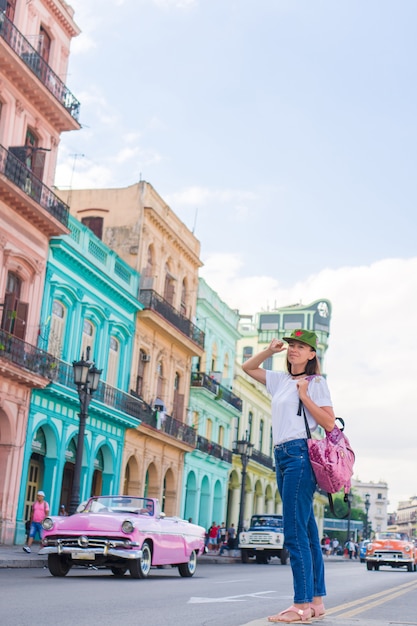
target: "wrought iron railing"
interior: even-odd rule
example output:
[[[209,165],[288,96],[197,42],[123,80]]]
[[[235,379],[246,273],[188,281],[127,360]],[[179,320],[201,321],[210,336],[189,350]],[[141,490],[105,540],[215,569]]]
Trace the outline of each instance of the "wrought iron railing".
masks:
[[[78,123],[79,119],[80,103],[46,62],[38,53],[24,36],[6,16],[3,12],[0,12],[0,36],[13,50],[39,79],[49,91]]]
[[[7,178],[22,190],[28,196],[34,200],[51,215],[61,222],[64,226],[68,226],[69,207],[45,185],[44,185],[40,179],[33,174],[31,170],[27,168],[23,162],[0,144],[0,173],[4,174]]]
[[[0,329],[0,358],[5,359],[17,366],[22,367],[34,373],[47,378],[52,378],[54,375],[59,362],[56,358],[44,351],[16,337],[3,329]]]
[[[253,448],[251,456],[251,459],[260,464],[274,471],[275,465],[274,459],[270,456],[265,454],[254,448]]]
[[[169,303],[153,290],[146,290],[142,289],[140,292],[139,298],[145,309],[151,309],[158,313],[190,339],[202,348],[204,348],[204,332],[197,327],[186,317],[173,308]]]
[[[205,438],[199,435],[198,434],[197,439],[196,449],[206,453],[216,458],[223,460],[228,463],[232,463],[232,452],[224,447]]]
[[[196,387],[203,387],[215,394],[215,400],[222,400],[235,408],[241,412],[242,410],[242,399],[225,387],[216,382],[213,378],[202,372],[194,372],[191,376],[191,386]]]

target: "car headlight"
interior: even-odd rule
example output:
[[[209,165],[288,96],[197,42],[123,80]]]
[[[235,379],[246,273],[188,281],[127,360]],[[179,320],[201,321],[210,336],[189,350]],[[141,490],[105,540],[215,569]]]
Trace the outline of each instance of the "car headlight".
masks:
[[[124,533],[129,534],[133,532],[134,528],[134,527],[133,523],[129,520],[125,520],[122,524],[121,528]]]
[[[42,525],[43,529],[46,530],[50,530],[53,528],[54,524],[54,523],[51,517],[47,517],[43,520]]]
[[[247,543],[247,537],[245,535],[241,534],[240,537],[240,543],[244,544]]]
[[[367,553],[368,552],[371,552],[373,550],[373,546],[372,544],[368,544],[366,548]]]
[[[407,547],[406,545],[404,549],[406,552],[410,552],[411,551],[411,547],[407,545]]]

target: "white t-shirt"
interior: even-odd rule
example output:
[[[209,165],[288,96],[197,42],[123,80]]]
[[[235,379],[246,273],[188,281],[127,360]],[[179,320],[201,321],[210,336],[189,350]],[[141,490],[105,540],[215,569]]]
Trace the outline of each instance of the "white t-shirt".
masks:
[[[307,438],[303,415],[297,415],[299,404],[299,397],[297,387],[297,379],[292,379],[289,373],[266,370],[266,385],[267,391],[272,395],[272,421],[273,441],[274,445],[293,439]],[[321,376],[314,376],[310,381],[308,387],[307,394],[319,407],[328,406],[332,406],[330,394],[326,380]],[[305,406],[305,411],[310,430],[313,431],[317,428],[317,423]]]

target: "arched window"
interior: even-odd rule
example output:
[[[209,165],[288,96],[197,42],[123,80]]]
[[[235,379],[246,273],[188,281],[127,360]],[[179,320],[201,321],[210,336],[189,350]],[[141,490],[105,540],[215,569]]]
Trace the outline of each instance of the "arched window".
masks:
[[[90,320],[84,320],[82,338],[81,352],[86,358],[87,352],[87,347],[91,347],[91,353],[94,354],[95,327]]]
[[[251,346],[246,346],[244,347],[243,348],[243,354],[242,361],[243,363],[249,359],[253,354],[253,347]]]
[[[108,366],[107,371],[106,382],[113,387],[117,386],[118,379],[118,375],[120,352],[120,346],[119,342],[114,336],[110,337],[109,351]]]
[[[174,382],[174,386],[173,409],[172,416],[177,419],[181,421],[183,420],[184,402],[184,395],[181,391],[181,387],[182,381],[179,372],[175,372]]]
[[[165,266],[165,277],[164,294],[164,298],[169,304],[173,305],[174,301],[175,293],[175,277],[171,273],[167,263]]]
[[[24,340],[26,332],[26,325],[28,313],[28,303],[22,302],[20,298],[23,284],[19,276],[15,273],[9,271],[7,276],[6,289],[4,300],[2,322],[1,327],[9,333],[23,340]]]
[[[217,363],[218,355],[216,342],[212,344],[211,359],[211,372],[216,372],[217,370]]]
[[[63,304],[59,300],[54,300],[53,302],[48,341],[48,346],[47,351],[55,357],[60,358],[62,354],[64,333],[66,320],[67,311]]]
[[[252,411],[249,411],[248,416],[248,433],[249,441],[252,441],[252,436],[251,438],[252,433],[253,421],[253,415]]]
[[[181,297],[181,301],[180,310],[182,315],[186,316],[187,312],[187,287],[186,280],[184,277],[182,284]]]
[[[6,15],[8,19],[12,22],[14,21],[15,10],[16,4],[16,0],[6,0]]]
[[[50,50],[51,46],[51,38],[45,29],[41,24],[40,28],[39,43],[38,48],[38,52],[45,62],[49,63]]]
[[[161,399],[164,399],[164,375],[163,364],[161,360],[160,360],[157,365],[157,397]]]
[[[223,446],[224,444],[224,433],[225,431],[223,426],[220,426],[219,429],[219,436],[218,441],[219,445]]]
[[[264,430],[264,420],[262,419],[260,420],[259,431],[259,450],[262,451],[263,444]]]

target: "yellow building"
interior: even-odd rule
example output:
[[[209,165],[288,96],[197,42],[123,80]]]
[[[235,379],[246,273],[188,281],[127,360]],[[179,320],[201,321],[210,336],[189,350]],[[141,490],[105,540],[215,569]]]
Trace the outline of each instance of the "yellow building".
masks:
[[[179,514],[184,461],[184,454],[195,448],[196,434],[194,429],[186,423],[191,374],[191,357],[203,355],[204,334],[194,323],[197,299],[200,243],[157,193],[149,183],[141,182],[123,189],[75,190],[59,193],[68,202],[72,213],[141,274],[141,285],[138,297],[144,308],[138,315],[135,337],[135,346],[131,376],[131,391],[155,412],[144,411],[141,426],[127,431],[123,458],[124,478],[121,489],[126,493],[158,497],[165,512],[170,515]]]

